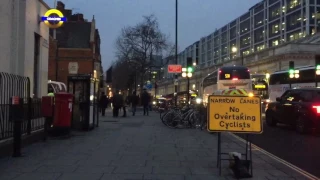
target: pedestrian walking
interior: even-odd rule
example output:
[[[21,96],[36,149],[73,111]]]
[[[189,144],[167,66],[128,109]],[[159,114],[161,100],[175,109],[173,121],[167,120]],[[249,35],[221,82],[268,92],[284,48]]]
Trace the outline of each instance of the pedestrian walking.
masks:
[[[119,110],[122,106],[123,108],[124,101],[123,103],[124,99],[123,101],[123,96],[117,92],[115,92],[113,98],[112,97],[113,102],[112,100],[113,108],[113,117],[118,117],[119,115]]]
[[[139,102],[139,98],[136,94],[136,91],[133,91],[133,93],[130,98],[131,107],[132,115],[133,116],[135,116],[136,110],[136,108]]]
[[[144,87],[143,92],[141,95],[141,102],[143,106],[144,115],[149,115],[149,109],[150,99],[151,99],[149,94],[145,88]]]
[[[100,109],[102,116],[105,116],[105,111],[107,107],[108,103],[108,99],[104,92],[102,92],[100,97],[99,104]]]

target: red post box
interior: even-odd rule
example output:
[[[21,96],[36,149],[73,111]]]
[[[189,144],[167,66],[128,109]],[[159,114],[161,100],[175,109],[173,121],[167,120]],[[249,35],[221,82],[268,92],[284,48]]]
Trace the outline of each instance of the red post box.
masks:
[[[55,94],[55,106],[54,115],[53,128],[57,129],[56,128],[68,130],[71,128],[72,109],[73,103],[73,95],[69,93],[60,92]]]
[[[51,118],[53,117],[54,105],[54,97],[50,96],[44,96],[42,97],[41,108],[42,116],[45,117]]]

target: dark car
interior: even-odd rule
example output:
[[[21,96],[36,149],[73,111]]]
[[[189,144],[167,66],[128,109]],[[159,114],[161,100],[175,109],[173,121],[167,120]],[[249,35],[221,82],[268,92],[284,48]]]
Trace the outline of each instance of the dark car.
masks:
[[[320,128],[320,89],[316,88],[302,88],[300,89],[292,89],[285,91],[281,97],[276,98],[276,102],[271,102],[267,104],[266,113],[266,121],[267,125],[272,126],[276,126],[277,123],[281,123],[285,124],[290,125],[296,129],[296,131],[303,134],[311,131],[319,132]]]

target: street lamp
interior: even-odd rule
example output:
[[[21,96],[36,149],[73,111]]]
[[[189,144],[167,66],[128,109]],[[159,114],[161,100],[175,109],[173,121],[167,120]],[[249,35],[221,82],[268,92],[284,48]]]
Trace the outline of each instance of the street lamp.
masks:
[[[232,52],[235,53],[237,52],[237,48],[236,47],[232,47]]]
[[[175,5],[175,64],[179,65],[178,64],[178,0],[176,0]],[[175,89],[175,94],[174,92],[175,98],[175,106],[177,106],[177,98],[178,84],[176,82],[178,82],[178,75],[176,72],[175,76],[175,85],[174,83]]]
[[[244,65],[244,62],[243,53],[240,52],[241,58],[241,65]],[[238,51],[237,47],[232,47],[231,51],[232,49],[232,53],[236,53]]]

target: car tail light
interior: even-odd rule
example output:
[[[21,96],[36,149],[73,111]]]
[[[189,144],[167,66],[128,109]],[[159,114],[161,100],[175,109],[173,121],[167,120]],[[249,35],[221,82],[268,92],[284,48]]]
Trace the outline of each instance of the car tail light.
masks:
[[[223,71],[219,70],[219,74],[220,73]]]
[[[234,78],[231,80],[238,80],[238,78]]]
[[[320,105],[316,105],[318,106],[312,106],[312,108],[316,110],[316,113],[320,115]]]

